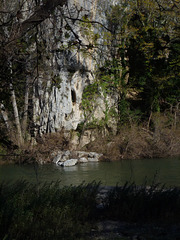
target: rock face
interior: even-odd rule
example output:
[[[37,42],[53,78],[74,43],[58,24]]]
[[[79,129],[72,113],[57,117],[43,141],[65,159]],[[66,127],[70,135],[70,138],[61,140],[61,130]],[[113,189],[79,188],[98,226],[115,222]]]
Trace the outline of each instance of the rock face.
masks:
[[[75,20],[73,21],[67,18],[63,18],[61,14],[68,15],[68,10],[71,14],[71,18],[78,19],[83,19],[84,15],[90,20],[99,22],[107,26],[106,13],[110,4],[115,4],[115,1],[95,0],[96,1],[74,0],[68,3],[68,9],[65,6],[63,10],[56,10],[49,20],[48,18],[39,28],[39,32],[38,37],[41,44],[42,52],[42,57],[39,69],[39,76],[36,80],[34,90],[33,109],[34,123],[40,134],[46,133],[55,132],[63,128],[67,130],[76,129],[79,123],[87,121],[82,106],[82,98],[84,90],[95,81],[95,72],[97,68],[97,63],[100,64],[104,58],[103,56],[104,52],[103,47],[100,46],[98,50],[95,51],[89,47],[92,42],[93,34],[101,33],[102,29],[101,25],[96,26],[96,28],[92,25],[87,28],[82,22]],[[105,117],[105,113],[107,100],[109,107],[116,105],[117,100],[116,96],[109,96],[105,98],[102,93],[95,101],[93,108],[93,115],[95,119],[100,119]],[[99,41],[99,45],[102,45],[102,37]],[[91,121],[91,115],[88,120]]]

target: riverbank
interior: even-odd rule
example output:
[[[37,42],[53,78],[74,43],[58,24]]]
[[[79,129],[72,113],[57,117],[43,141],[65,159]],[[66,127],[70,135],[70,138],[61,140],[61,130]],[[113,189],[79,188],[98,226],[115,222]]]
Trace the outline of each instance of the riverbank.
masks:
[[[104,134],[101,130],[95,129],[89,129],[85,131],[83,135],[79,136],[77,131],[65,132],[58,133],[45,136],[39,140],[37,145],[33,147],[32,151],[26,153],[32,154],[39,162],[43,162],[44,155],[47,162],[52,162],[53,158],[52,153],[59,150],[83,151],[90,152],[96,152],[102,155],[99,161],[113,161],[125,159],[139,159],[158,158],[162,158],[175,157],[180,156],[180,129],[176,129],[160,128],[153,132],[144,128],[141,126],[133,126],[132,128],[128,127],[124,127],[121,129],[119,134],[115,135],[111,134],[112,133]]]
[[[77,151],[96,152],[103,155],[102,156],[99,161],[113,161],[125,159],[137,159],[160,158],[176,157],[180,155],[180,128],[170,128],[159,126],[156,128],[150,130],[142,126],[134,125],[130,127],[123,126],[115,136],[111,131],[108,132],[104,130],[96,128],[94,129],[87,129],[81,134],[77,131],[66,131],[62,130],[61,132],[53,133],[37,137],[35,142],[28,142],[20,149],[11,143],[10,147],[4,146],[0,159],[0,164],[9,163],[32,163],[37,162],[41,164],[46,163],[51,163],[53,160],[53,153],[55,152],[68,150],[72,151]]]
[[[29,183],[21,180],[13,184],[1,183],[0,188],[0,200],[0,239],[26,240],[47,239],[65,239],[63,240],[82,239],[131,239],[172,240],[179,239],[180,235],[180,190],[177,188],[166,189],[162,186],[158,184],[153,184],[147,188],[145,185],[140,187],[133,184],[126,183],[124,186],[111,188],[107,190],[105,195],[102,195],[102,188],[98,183],[82,184],[76,187],[72,186],[60,188],[58,182],[42,185]]]
[[[180,129],[176,129],[160,128],[155,131],[151,131],[146,129],[141,126],[134,126],[131,128],[125,127],[120,130],[120,133],[115,136],[100,137],[95,140],[84,147],[83,149],[88,150],[95,151],[103,153],[104,158],[101,160],[106,160],[113,161],[123,159],[140,159],[147,158],[145,159],[152,158],[166,158],[171,157],[180,156]]]

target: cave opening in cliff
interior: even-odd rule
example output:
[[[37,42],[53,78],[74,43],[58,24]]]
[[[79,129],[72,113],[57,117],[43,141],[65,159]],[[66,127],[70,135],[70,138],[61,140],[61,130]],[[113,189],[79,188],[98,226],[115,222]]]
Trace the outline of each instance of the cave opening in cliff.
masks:
[[[76,93],[74,89],[72,89],[71,92],[72,103],[76,103]]]

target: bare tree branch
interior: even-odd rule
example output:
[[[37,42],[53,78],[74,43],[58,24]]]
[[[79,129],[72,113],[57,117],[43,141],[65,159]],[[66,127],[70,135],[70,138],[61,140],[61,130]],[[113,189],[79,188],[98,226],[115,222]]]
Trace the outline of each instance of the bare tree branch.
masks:
[[[103,24],[97,21],[89,20],[85,20],[77,18],[70,17],[66,16],[66,18],[74,21],[78,21],[81,22],[89,24],[87,23],[96,24],[97,24],[101,26],[108,31],[110,32],[112,31]]]

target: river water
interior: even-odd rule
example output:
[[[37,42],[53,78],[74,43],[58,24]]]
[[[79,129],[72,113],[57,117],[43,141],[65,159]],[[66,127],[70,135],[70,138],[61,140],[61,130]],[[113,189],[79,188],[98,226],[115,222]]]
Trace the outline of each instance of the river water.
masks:
[[[180,158],[172,158],[170,159],[154,159],[132,160],[127,160],[112,162],[106,162],[84,163],[71,167],[62,167],[51,164],[39,166],[35,165],[4,165],[0,166],[0,182],[4,181],[15,181],[19,179],[24,179],[34,183],[39,182],[43,182],[60,181],[61,186],[68,185],[78,185],[83,182],[88,183],[94,180],[98,182],[100,181],[102,185],[112,186],[117,184],[122,185],[127,181],[132,182],[132,181],[139,185],[140,185],[147,181],[147,184],[151,184],[154,180],[158,183],[166,184],[168,186],[180,186]]]

